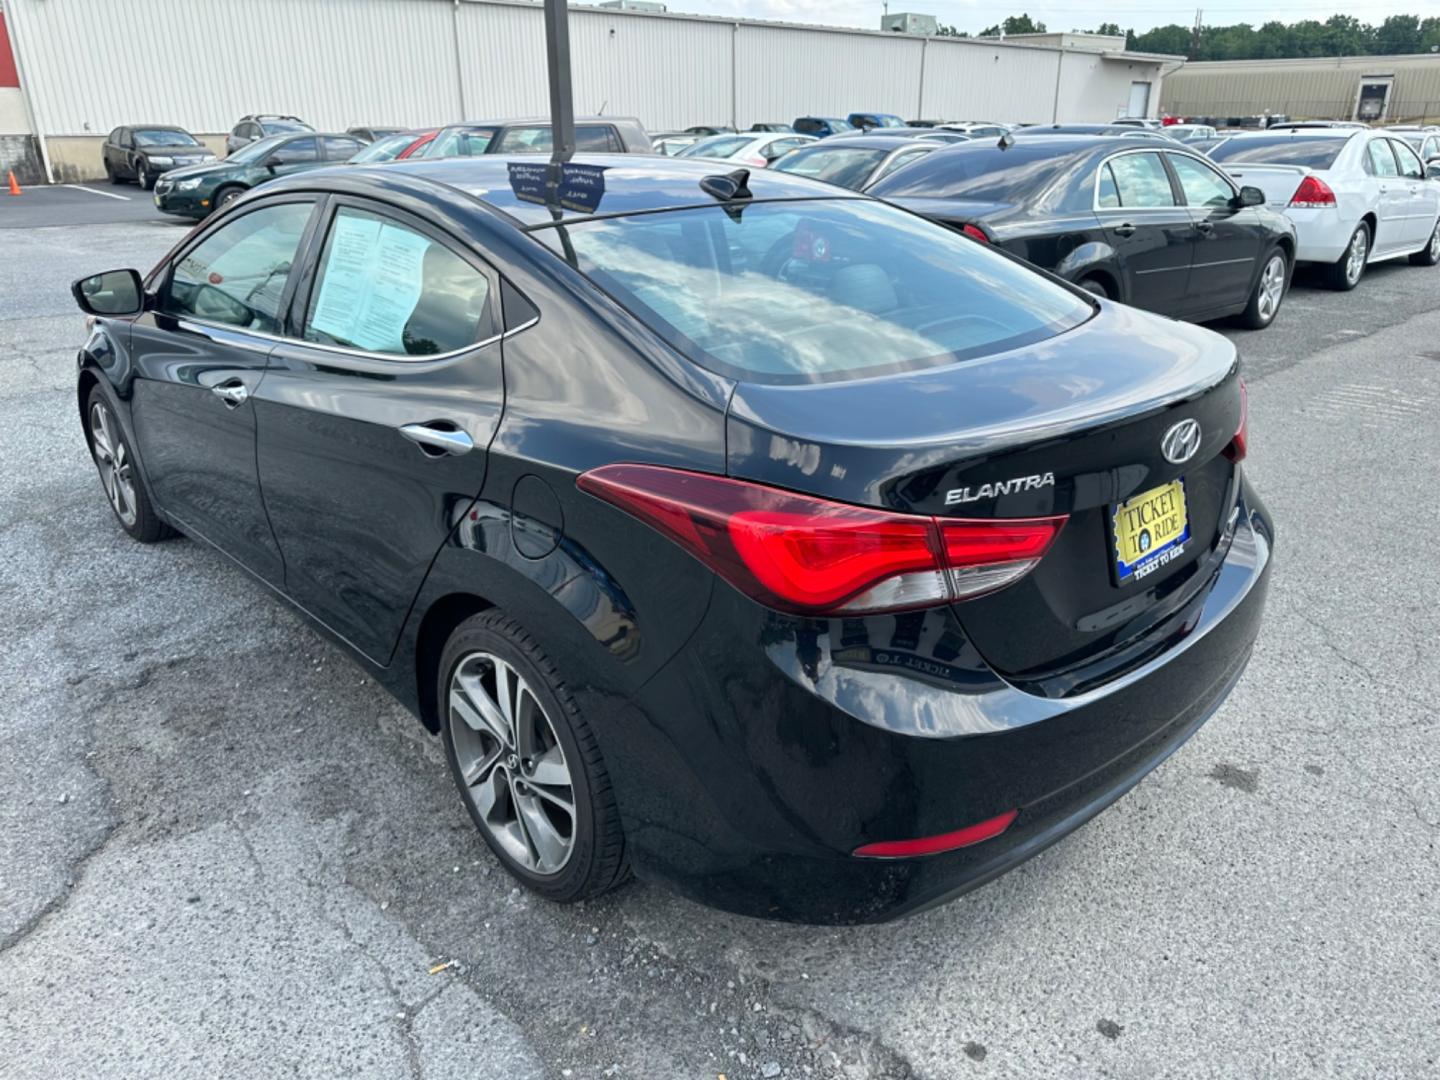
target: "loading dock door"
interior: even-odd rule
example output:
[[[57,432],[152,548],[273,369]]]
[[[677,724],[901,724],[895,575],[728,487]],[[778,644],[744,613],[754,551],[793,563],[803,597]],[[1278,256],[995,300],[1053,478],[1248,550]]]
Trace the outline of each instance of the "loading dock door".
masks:
[[[1131,83],[1128,105],[1126,115],[1133,117],[1147,117],[1149,112],[1149,100],[1151,83],[1137,81]]]

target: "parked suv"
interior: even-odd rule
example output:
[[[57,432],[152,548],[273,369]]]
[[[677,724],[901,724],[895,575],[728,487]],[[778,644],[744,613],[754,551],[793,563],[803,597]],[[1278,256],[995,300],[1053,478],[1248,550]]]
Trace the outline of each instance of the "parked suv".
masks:
[[[199,219],[226,205],[253,187],[275,177],[346,162],[364,146],[354,135],[306,132],[269,136],[240,148],[224,160],[173,171],[162,177],[155,185],[154,203],[162,212]]]
[[[119,127],[110,132],[102,149],[103,165],[107,177],[113,184],[132,179],[145,189],[153,188],[157,176],[174,168],[214,161],[217,156],[189,133],[177,127],[141,125]]]
[[[466,122],[445,127],[423,151],[418,151],[411,156],[431,158],[468,157],[490,154],[548,153],[552,150],[551,126],[547,118],[521,119]],[[654,153],[654,148],[648,135],[637,119],[624,117],[580,117],[575,120],[576,151],[587,153]]]
[[[294,116],[274,114],[253,114],[244,116],[240,120],[226,137],[226,154],[231,154],[243,147],[267,136],[314,130],[310,125]]]

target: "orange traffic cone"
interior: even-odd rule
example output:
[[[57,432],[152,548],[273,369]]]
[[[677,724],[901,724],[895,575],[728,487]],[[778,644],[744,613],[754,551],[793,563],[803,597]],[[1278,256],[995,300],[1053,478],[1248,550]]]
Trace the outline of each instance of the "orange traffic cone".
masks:
[[[14,196],[19,196],[23,194],[22,190],[17,181],[13,170],[8,170],[8,181],[9,195]]]

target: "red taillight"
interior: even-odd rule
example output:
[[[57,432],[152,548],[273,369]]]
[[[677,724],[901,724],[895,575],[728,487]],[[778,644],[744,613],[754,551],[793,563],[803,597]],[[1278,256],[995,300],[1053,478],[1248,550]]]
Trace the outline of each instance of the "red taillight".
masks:
[[[949,833],[919,839],[870,843],[855,849],[853,855],[861,857],[884,858],[900,858],[936,854],[969,846],[997,836],[1006,831],[1018,815],[1018,810],[1011,810],[980,823]]]
[[[1337,199],[1332,189],[1316,175],[1306,175],[1293,195],[1288,206],[1292,208],[1335,208]]]
[[[962,234],[983,243],[990,243],[988,235],[979,227],[975,225],[967,223],[961,227]]]
[[[743,162],[752,166],[763,168],[767,167],[768,163],[767,159],[759,155],[751,155],[741,158]]]
[[[1238,463],[1246,458],[1248,451],[1248,391],[1242,378],[1239,383],[1240,401],[1240,417],[1237,429],[1231,441],[1224,450],[1224,454],[1230,461]]]
[[[1065,518],[962,520],[896,513],[838,503],[744,481],[653,466],[621,464],[601,467],[578,477],[579,488],[628,512],[665,534],[746,595],[772,608],[801,614],[863,613],[924,607],[990,592],[1019,579],[1035,565],[1063,525]]]

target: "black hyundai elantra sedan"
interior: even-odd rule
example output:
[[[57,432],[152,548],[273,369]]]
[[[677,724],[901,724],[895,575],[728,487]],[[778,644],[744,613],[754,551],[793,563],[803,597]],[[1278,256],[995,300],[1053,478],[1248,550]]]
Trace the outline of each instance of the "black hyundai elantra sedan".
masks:
[[[1219,335],[1101,300],[900,208],[798,178],[667,159],[587,157],[552,177],[544,162],[487,158],[317,171],[265,184],[196,229],[146,276],[119,270],[76,282],[75,298],[94,318],[79,360],[78,402],[85,435],[120,526],[145,543],[178,531],[217,547],[344,647],[442,739],[465,806],[499,860],[530,889],[559,902],[592,896],[634,874],[735,912],[822,924],[883,920],[939,902],[989,880],[1059,839],[1120,797],[1199,728],[1240,678],[1260,626],[1273,535],[1269,517],[1245,479],[1246,409],[1235,349]]]
[[[1004,140],[983,140],[945,149],[876,182],[867,191],[961,231],[978,241],[995,244],[1100,296],[1178,318],[1202,322],[1236,315],[1244,328],[1263,329],[1276,319],[1286,294],[1296,255],[1295,227],[1284,215],[1266,206],[1263,190],[1239,185],[1203,155],[1171,140],[1024,133]]]

